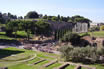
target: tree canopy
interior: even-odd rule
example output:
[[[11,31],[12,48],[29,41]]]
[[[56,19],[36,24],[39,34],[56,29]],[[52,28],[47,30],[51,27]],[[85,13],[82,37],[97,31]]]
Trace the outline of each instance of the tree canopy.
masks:
[[[35,11],[30,11],[30,13],[29,11],[25,17],[25,18],[29,19],[27,18],[39,18],[39,14]]]
[[[49,23],[42,20],[38,21],[36,23],[37,30],[36,28],[36,33],[38,34],[45,35],[50,34],[51,30]]]

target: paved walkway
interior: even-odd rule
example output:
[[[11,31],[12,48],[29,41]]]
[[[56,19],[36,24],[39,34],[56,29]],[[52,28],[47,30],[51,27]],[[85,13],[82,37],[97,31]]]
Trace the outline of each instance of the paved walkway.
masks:
[[[6,45],[4,46],[0,45],[0,49],[11,47],[15,47],[18,48],[23,49],[24,46],[23,45],[17,46],[12,46]]]
[[[0,46],[0,49],[11,47],[15,47],[14,46],[4,46]],[[16,47],[17,47],[16,45],[15,48]]]

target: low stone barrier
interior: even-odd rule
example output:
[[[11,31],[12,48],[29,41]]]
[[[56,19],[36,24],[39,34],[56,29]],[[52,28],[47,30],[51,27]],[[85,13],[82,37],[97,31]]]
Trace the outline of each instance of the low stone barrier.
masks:
[[[35,54],[34,55],[32,58],[24,60],[18,61],[15,62],[26,62],[34,59],[38,56]]]
[[[44,65],[44,67],[47,67],[57,62],[58,62],[57,58],[56,60],[50,62]]]
[[[41,60],[34,63],[33,62],[34,65],[44,61],[46,61],[46,59],[41,59]]]
[[[64,64],[57,68],[53,68],[56,69],[64,69],[68,66],[70,65],[68,63],[64,63]]]

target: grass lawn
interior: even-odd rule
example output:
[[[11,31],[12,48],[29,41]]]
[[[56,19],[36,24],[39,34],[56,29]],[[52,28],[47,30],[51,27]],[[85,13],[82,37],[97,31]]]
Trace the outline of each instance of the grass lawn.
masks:
[[[88,31],[87,36],[88,34],[95,37],[104,37],[104,31],[97,31],[93,32],[89,32]],[[80,34],[81,36],[86,35],[86,33],[82,33]]]
[[[0,39],[11,39],[9,40],[13,39],[15,39],[7,36],[6,37],[6,33],[4,32],[0,32]]]
[[[89,68],[82,67],[82,69],[87,69]]]
[[[13,35],[9,36],[6,35],[6,32],[0,32],[0,39],[6,39],[11,40],[15,39],[15,33],[13,31]],[[17,31],[17,39],[20,38],[26,38],[27,37],[27,33],[24,31]],[[32,34],[30,34],[30,37],[32,37]]]
[[[101,64],[97,64],[93,65],[90,65],[97,68],[95,69],[104,69],[104,65],[103,67]]]
[[[53,64],[48,67],[44,67],[44,65],[52,61],[53,60],[54,60],[60,57],[59,55],[48,53],[42,52],[38,52],[29,50],[19,49],[12,47],[8,48],[2,49],[0,51],[0,56],[2,56],[0,60],[0,67],[8,67],[10,69],[53,69],[58,67],[63,64],[56,62],[58,63]],[[30,58],[31,57],[27,58],[29,56],[33,57],[34,54],[37,54],[37,57],[32,60],[31,60],[24,62],[15,62],[18,61],[25,60]],[[104,69],[104,66],[99,65],[101,64],[98,64],[94,65],[90,65],[97,68],[98,69]],[[47,60],[34,65],[34,63],[41,60],[41,59],[45,59]],[[66,69],[74,69],[75,66],[71,65],[65,68]],[[10,56],[12,55],[17,55],[15,56]],[[83,68],[81,69],[85,69],[87,68]]]
[[[24,31],[17,31],[17,35],[25,37],[27,36],[27,33]]]
[[[32,56],[33,58],[34,52],[35,51],[21,49],[13,48],[8,48],[4,49],[0,49],[0,68],[2,66],[6,67],[4,66],[8,66],[15,65],[13,64],[17,61],[19,61],[31,58]],[[15,63],[18,64],[18,63],[19,62]],[[15,56],[12,56],[13,55]]]
[[[50,69],[51,67],[51,69],[60,65],[62,65],[58,63],[51,65],[53,66],[49,66],[49,68],[47,68],[43,67],[43,65],[55,59],[57,59],[55,58],[59,56],[60,55],[46,53],[42,52],[37,52],[29,50],[20,49],[14,48],[10,47],[12,48],[6,48],[2,50],[0,50],[0,56],[4,56],[0,59],[0,67],[6,67],[6,66],[10,68],[8,69]],[[31,55],[31,56],[35,54],[37,54],[37,57],[34,59],[30,61],[26,62],[21,62],[23,63],[19,62],[15,62],[17,61],[21,61],[22,60],[29,59],[27,57]],[[40,60],[41,58],[44,59],[45,59],[47,60],[35,65],[30,65],[33,64],[35,62]],[[17,55],[15,56],[10,56],[12,55]],[[16,57],[17,56],[19,57]]]
[[[97,31],[95,32],[89,33],[93,35],[91,36],[98,37],[104,37],[104,31]]]

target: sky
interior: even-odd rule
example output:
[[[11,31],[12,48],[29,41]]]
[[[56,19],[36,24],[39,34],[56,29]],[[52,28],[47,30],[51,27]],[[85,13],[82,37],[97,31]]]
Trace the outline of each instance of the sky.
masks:
[[[20,16],[24,16],[30,11],[36,11],[40,14],[46,15],[44,14],[51,15],[53,16],[53,15],[57,16],[59,14],[62,16],[71,16],[69,17],[76,15],[80,15],[85,17],[88,18],[94,22],[104,22],[104,0],[0,0],[0,12],[4,13],[8,13],[9,12],[16,15]]]

